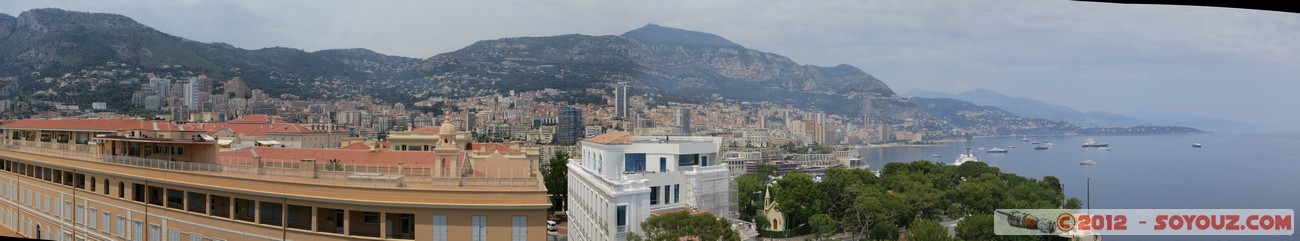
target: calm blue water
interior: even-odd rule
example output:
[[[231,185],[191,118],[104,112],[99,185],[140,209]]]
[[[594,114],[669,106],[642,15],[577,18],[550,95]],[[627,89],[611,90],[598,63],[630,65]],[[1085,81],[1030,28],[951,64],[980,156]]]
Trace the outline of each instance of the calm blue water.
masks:
[[[1215,133],[1191,135],[1132,136],[1075,136],[1029,137],[1034,140],[1049,141],[1058,145],[1046,150],[1033,150],[1034,145],[1020,141],[1021,137],[979,138],[971,142],[940,146],[914,147],[863,148],[859,151],[875,171],[889,162],[907,162],[919,159],[933,159],[930,154],[940,154],[939,162],[950,163],[968,146],[986,163],[998,166],[1002,171],[1039,179],[1049,175],[1059,178],[1065,186],[1067,196],[1074,196],[1086,201],[1086,182],[1091,177],[1091,208],[1116,209],[1300,209],[1300,148],[1300,133]],[[1300,236],[1106,236],[1104,240],[1298,240]],[[1079,147],[1088,137],[1111,144],[1109,151]],[[1011,145],[1017,146],[1004,154],[986,153],[978,148],[999,147],[1005,149]],[[1079,162],[1086,159],[1096,160],[1096,166],[1080,166]],[[1204,148],[1191,148],[1193,142],[1203,143]]]

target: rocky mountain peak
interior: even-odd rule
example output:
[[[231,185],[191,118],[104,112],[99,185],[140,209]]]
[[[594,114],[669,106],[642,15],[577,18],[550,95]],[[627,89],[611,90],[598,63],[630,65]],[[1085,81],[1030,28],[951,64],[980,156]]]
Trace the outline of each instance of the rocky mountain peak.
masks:
[[[16,25],[16,18],[8,14],[0,13],[0,39],[6,38],[11,35]]]
[[[714,47],[728,47],[745,48],[720,36],[708,33],[687,30],[651,24],[648,24],[640,28],[626,32],[620,36],[634,39],[643,43],[650,44],[671,44],[689,46]]]
[[[125,16],[114,14],[71,11],[54,8],[31,9],[22,13],[17,18],[15,27],[30,29],[39,32],[62,31],[83,31],[88,29],[99,30],[112,30],[116,31],[125,30],[152,30],[152,29]]]

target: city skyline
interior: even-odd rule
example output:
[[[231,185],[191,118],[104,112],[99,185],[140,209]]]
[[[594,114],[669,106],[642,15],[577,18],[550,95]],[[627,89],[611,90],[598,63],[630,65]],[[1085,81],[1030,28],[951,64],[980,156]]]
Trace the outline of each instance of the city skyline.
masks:
[[[827,66],[850,63],[879,78],[900,93],[921,89],[953,93],[982,88],[1069,106],[1084,111],[1180,113],[1219,118],[1276,128],[1295,129],[1300,110],[1284,109],[1238,108],[1244,103],[1299,103],[1300,98],[1286,92],[1300,87],[1295,66],[1300,65],[1300,49],[1290,43],[1300,38],[1300,32],[1289,31],[1300,23],[1295,14],[1252,10],[1182,6],[1130,5],[1072,2],[1007,2],[1020,8],[1003,9],[1000,4],[887,2],[818,4],[769,2],[760,4],[716,3],[529,3],[413,3],[409,2],[313,4],[242,2],[91,2],[87,1],[23,2],[0,2],[11,16],[31,8],[56,7],[72,10],[121,14],[168,33],[203,42],[225,42],[248,49],[278,46],[315,50],[341,48],[366,48],[387,54],[423,58],[455,50],[479,40],[524,36],[544,36],[574,33],[593,35],[617,34],[650,23],[717,34],[750,48],[785,55],[800,63]]]

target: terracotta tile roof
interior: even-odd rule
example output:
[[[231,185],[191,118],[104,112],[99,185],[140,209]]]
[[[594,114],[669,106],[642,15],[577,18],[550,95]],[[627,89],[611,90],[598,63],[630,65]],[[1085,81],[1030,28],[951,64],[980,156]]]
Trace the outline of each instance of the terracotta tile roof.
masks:
[[[628,132],[610,132],[603,134],[590,138],[584,140],[586,141],[601,144],[610,145],[631,144],[631,138],[634,133]]]
[[[269,115],[261,114],[256,114],[254,115],[249,115],[238,118],[234,120],[228,121],[228,123],[238,123],[253,124],[268,123],[272,123],[273,118]]]
[[[11,122],[3,126],[3,128],[10,129],[52,129],[75,130],[97,130],[110,131],[133,130],[152,130],[171,131],[180,130],[180,127],[172,123],[164,121],[144,120],[137,120],[81,119],[77,120],[59,119],[48,120],[28,119]]]
[[[471,150],[493,152],[491,151],[507,152],[511,152],[516,151],[507,145],[503,143],[471,143]]]
[[[336,159],[345,164],[372,165],[395,165],[399,162],[409,166],[431,166],[436,164],[436,152],[426,151],[392,151],[380,149],[376,151],[364,150],[342,149],[281,148],[273,147],[251,147],[231,151],[219,152],[217,157],[250,158],[254,157],[254,153],[265,160],[270,161],[293,162],[303,159],[314,159],[319,163],[325,163],[332,159]],[[461,162],[465,155],[457,155],[457,162]]]
[[[313,130],[301,124],[291,123],[198,123],[187,123],[182,125],[188,130],[203,130],[209,134],[213,134],[224,129],[229,129],[238,135],[249,136],[265,136],[269,133],[318,133],[331,132],[328,130]],[[347,132],[344,130],[338,129],[332,132]]]
[[[355,142],[345,146],[338,149],[353,150],[369,150],[369,145],[366,144],[368,143],[362,142]]]

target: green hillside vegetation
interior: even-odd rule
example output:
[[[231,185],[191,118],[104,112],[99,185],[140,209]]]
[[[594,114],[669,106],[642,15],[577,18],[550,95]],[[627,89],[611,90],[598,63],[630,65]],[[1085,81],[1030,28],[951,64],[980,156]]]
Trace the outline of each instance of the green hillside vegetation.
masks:
[[[924,160],[908,163],[889,163],[882,170],[879,178],[866,169],[829,169],[820,182],[814,181],[811,175],[796,171],[783,176],[773,184],[772,195],[778,204],[777,209],[787,214],[790,229],[808,225],[813,215],[826,214],[839,226],[838,231],[869,240],[896,240],[899,233],[906,232],[918,220],[960,219],[992,214],[995,209],[1022,208],[1061,208],[1065,199],[1059,180],[1052,176],[1034,179],[1003,172],[982,162],[969,162],[959,166],[945,165]],[[764,187],[773,171],[765,171],[760,173],[743,175],[736,178],[741,219],[750,220],[761,207]],[[984,237],[992,232],[992,225],[971,224],[979,219],[958,226],[959,235]],[[761,170],[774,170],[770,166]]]

